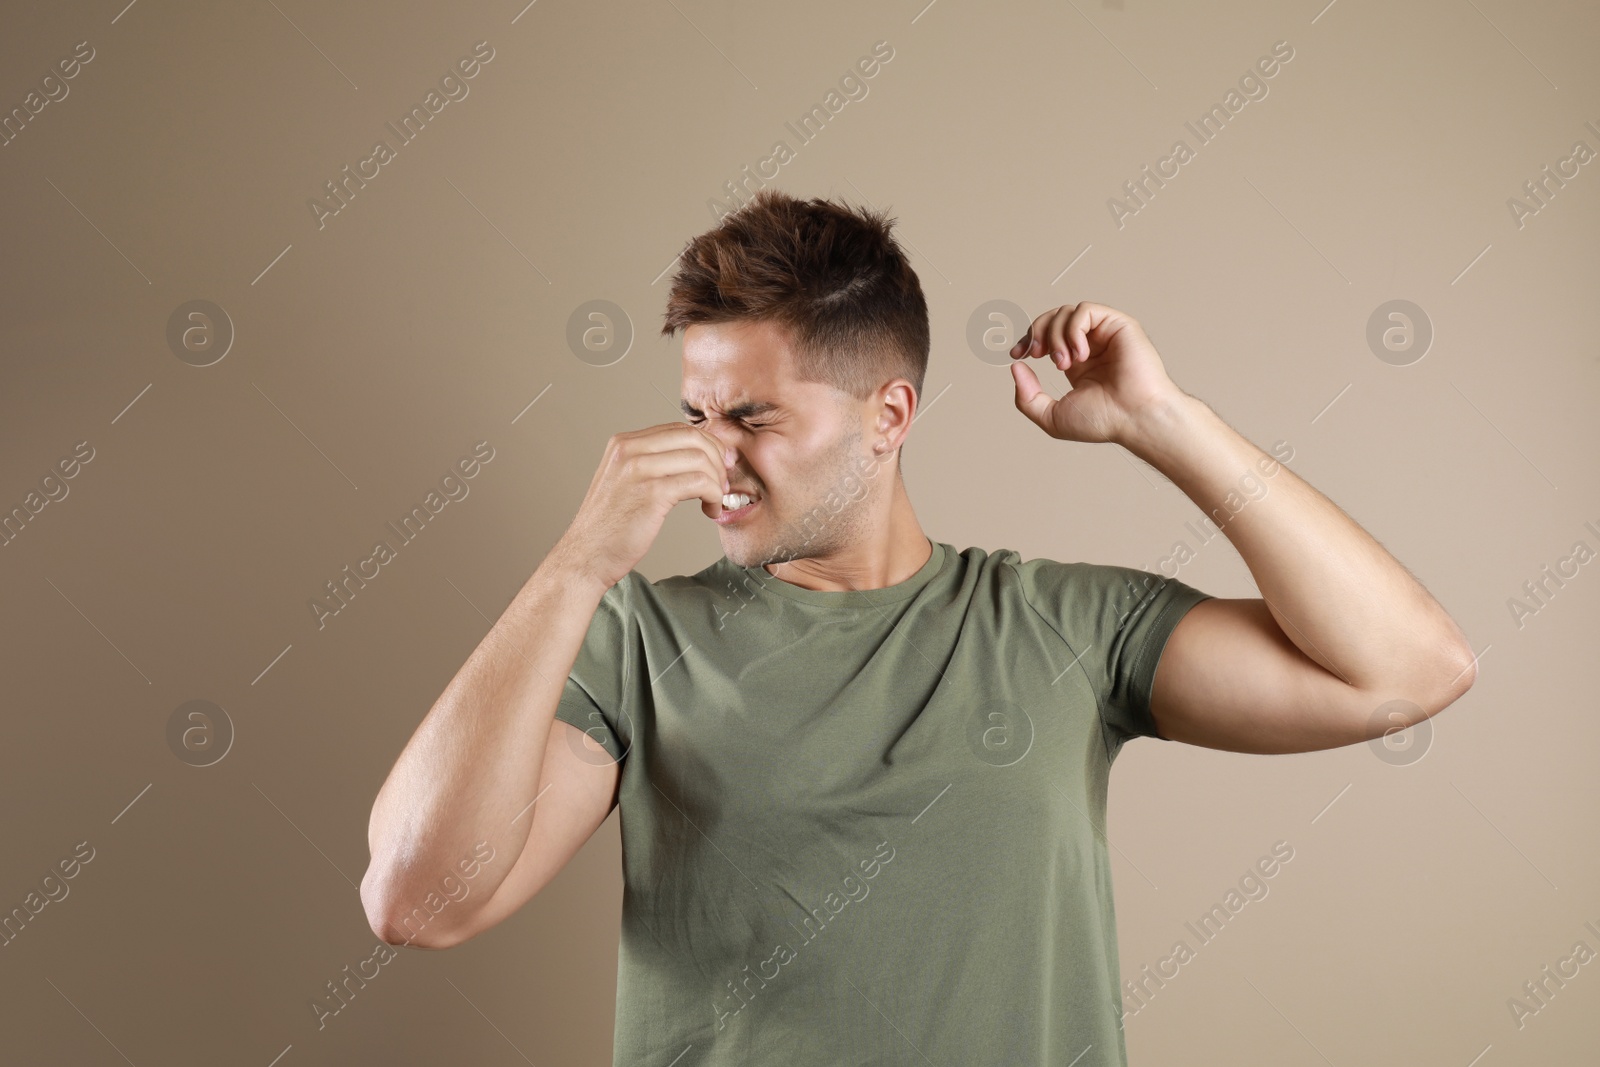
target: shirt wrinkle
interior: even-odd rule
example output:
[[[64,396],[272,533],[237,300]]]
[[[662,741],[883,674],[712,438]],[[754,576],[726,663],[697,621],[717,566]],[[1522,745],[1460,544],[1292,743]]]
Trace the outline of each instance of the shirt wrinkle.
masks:
[[[933,1063],[1017,1067],[1126,1067],[1110,861],[1103,820],[1114,733],[1150,737],[1147,709],[1127,706],[1143,697],[1161,644],[1187,609],[1208,595],[1170,579],[1123,620],[1114,608],[1141,571],[937,544],[943,555],[879,603],[761,588],[729,597],[729,561],[652,583],[637,574],[595,614],[556,715],[582,728],[591,712],[630,741],[619,775],[624,890],[613,1067],[787,1067],[791,1064]],[[1056,649],[1066,649],[1074,672],[1063,677]]]

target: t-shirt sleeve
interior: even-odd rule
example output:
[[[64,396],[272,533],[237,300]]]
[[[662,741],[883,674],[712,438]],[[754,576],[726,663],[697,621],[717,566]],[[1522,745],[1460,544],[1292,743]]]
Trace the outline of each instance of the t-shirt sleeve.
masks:
[[[1111,565],[1036,559],[1014,565],[1021,578],[1024,597],[1068,644],[1071,655],[1084,670],[1095,690],[1110,758],[1132,737],[1147,736],[1161,739],[1149,706],[1156,668],[1168,637],[1189,608],[1213,596],[1176,579],[1140,569]]]
[[[585,732],[619,763],[623,759],[632,740],[626,716],[626,683],[632,667],[631,614],[633,582],[645,580],[636,572],[632,572],[605,592],[595,611],[557,705],[555,717]]]

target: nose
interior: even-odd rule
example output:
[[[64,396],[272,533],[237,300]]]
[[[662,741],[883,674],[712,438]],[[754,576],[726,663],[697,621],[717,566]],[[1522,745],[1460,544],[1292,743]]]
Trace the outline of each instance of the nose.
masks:
[[[722,456],[725,467],[731,468],[737,462],[737,451],[715,430],[706,427],[706,432],[711,434],[722,446]]]

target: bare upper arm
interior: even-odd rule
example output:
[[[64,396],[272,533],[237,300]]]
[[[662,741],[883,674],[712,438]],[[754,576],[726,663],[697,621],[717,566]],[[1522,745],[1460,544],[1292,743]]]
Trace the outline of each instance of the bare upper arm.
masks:
[[[1402,693],[1377,694],[1351,686],[1304,654],[1285,634],[1263,600],[1212,598],[1190,608],[1171,633],[1159,659],[1152,688],[1151,709],[1160,737],[1216,749],[1252,753],[1287,753],[1312,751],[1362,742],[1436,712],[1455,698]],[[1386,715],[1375,717],[1380,708],[1397,699],[1413,700],[1417,711],[1400,721]]]
[[[617,804],[620,765],[583,731],[560,719],[554,719],[545,748],[538,798],[523,818],[532,818],[527,841],[507,876],[464,926],[452,931],[447,943],[435,947],[448,947],[466,940],[509,917],[546,886],[602,824]]]

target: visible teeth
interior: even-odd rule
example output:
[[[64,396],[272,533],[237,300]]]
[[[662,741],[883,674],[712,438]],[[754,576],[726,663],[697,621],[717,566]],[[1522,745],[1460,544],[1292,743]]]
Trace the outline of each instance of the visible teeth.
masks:
[[[727,494],[722,499],[722,504],[725,510],[735,510],[752,502],[755,498],[745,494]]]

